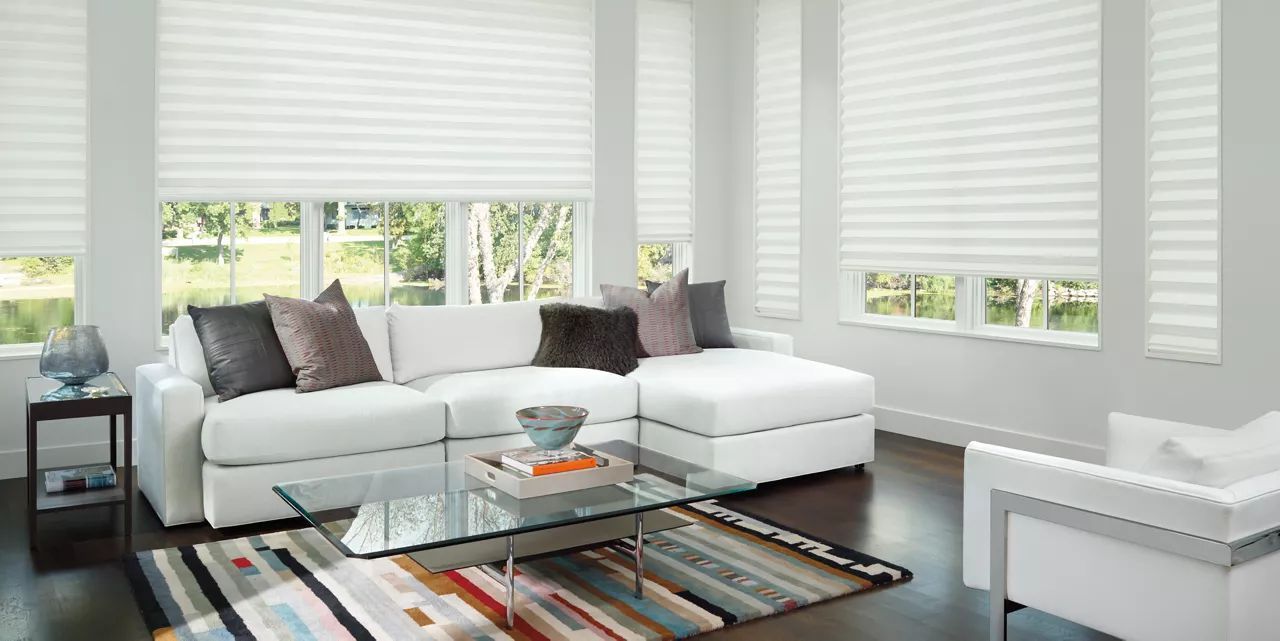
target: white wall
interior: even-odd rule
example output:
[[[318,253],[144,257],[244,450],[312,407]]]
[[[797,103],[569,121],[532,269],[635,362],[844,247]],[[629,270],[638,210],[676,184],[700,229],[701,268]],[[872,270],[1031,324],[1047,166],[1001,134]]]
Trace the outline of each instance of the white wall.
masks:
[[[90,195],[91,217],[87,322],[102,326],[114,370],[134,389],[134,369],[140,364],[166,359],[165,353],[156,350],[158,306],[158,209],[155,186],[155,110],[154,87],[156,0],[89,1],[90,121]],[[635,283],[634,144],[635,0],[601,0],[596,7],[596,196],[591,224],[593,292],[601,282]],[[38,375],[37,357],[0,360],[0,446],[0,479],[25,475],[24,378]],[[106,418],[41,423],[39,466],[71,465],[106,460]],[[728,126],[708,128],[710,135],[727,136]],[[727,262],[709,249],[707,256],[717,267]]]
[[[751,145],[752,127],[752,2],[736,3],[730,8],[733,146],[727,151],[729,198],[735,213],[729,233],[730,316],[736,324],[795,334],[797,354],[865,371],[876,377],[879,427],[960,444],[976,439],[1084,458],[1097,458],[1104,443],[1106,413],[1120,411],[1232,427],[1280,405],[1280,341],[1275,330],[1280,304],[1274,295],[1280,226],[1275,203],[1280,171],[1275,152],[1280,148],[1280,89],[1274,81],[1274,61],[1280,58],[1280,41],[1270,26],[1280,21],[1280,4],[1265,0],[1224,0],[1223,157],[1223,365],[1217,366],[1145,358],[1143,353],[1144,231],[1144,1],[1103,2],[1103,293],[1100,352],[837,324],[835,232],[837,224],[836,124],[837,0],[804,0],[803,309],[801,321],[765,319],[752,313]]]

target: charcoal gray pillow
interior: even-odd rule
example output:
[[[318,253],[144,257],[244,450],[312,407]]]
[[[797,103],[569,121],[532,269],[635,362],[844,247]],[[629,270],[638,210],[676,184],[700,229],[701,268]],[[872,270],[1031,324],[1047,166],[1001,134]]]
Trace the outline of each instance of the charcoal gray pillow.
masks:
[[[191,317],[205,357],[211,384],[220,401],[227,401],[242,395],[264,390],[294,387],[295,378],[274,328],[269,310],[264,300],[243,304],[203,308],[189,305],[187,311]]]
[[[540,307],[542,330],[540,344],[531,364],[535,366],[587,368],[625,375],[638,367],[637,352],[637,338],[638,318],[635,311],[627,307],[606,309],[563,303],[550,303]]]
[[[735,348],[727,313],[724,290],[726,281],[722,280],[713,282],[688,284],[688,297],[689,311],[696,344],[703,348]],[[663,284],[652,281],[646,281],[647,290],[652,293]]]
[[[297,392],[309,392],[366,382],[383,380],[369,346],[360,329],[353,311],[338,281],[337,279],[313,301],[265,295],[271,318],[288,361],[297,377]]]

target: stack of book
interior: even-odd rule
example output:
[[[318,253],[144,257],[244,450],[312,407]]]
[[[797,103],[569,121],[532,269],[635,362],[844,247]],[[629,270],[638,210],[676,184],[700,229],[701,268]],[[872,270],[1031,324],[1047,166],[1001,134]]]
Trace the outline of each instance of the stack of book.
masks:
[[[511,469],[532,476],[538,476],[594,468],[602,464],[603,459],[575,449],[556,451],[541,450],[537,446],[502,452],[500,459],[502,464]]]
[[[94,489],[114,487],[116,483],[116,476],[115,471],[108,463],[89,466],[45,471],[45,488],[47,493],[55,493],[76,490]]]

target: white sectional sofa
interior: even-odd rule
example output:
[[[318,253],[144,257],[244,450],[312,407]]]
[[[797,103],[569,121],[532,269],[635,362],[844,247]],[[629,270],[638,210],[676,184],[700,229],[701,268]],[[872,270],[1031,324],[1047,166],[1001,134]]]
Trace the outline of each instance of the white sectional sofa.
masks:
[[[513,412],[522,407],[544,404],[580,405],[592,412],[578,439],[583,444],[621,438],[692,461],[761,482],[870,462],[874,453],[874,380],[868,375],[791,356],[791,337],[782,334],[734,329],[736,349],[709,349],[699,354],[641,359],[639,368],[625,377],[595,370],[529,367],[541,336],[540,301],[468,306],[361,308],[355,312],[385,381],[301,394],[289,388],[258,392],[220,403],[213,394],[199,340],[189,317],[180,317],[170,329],[170,362],[139,366],[135,394],[140,488],[166,526],[205,520],[219,528],[292,516],[292,512],[269,488],[281,482],[453,460],[472,452],[528,445]],[[579,299],[572,302],[600,305],[599,299]]]

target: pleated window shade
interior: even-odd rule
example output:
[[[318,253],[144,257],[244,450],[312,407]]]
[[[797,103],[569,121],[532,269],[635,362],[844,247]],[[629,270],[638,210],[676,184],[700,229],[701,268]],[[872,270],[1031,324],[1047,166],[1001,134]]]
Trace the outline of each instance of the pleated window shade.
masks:
[[[593,32],[592,0],[325,0],[160,0],[158,64],[158,182],[162,200],[587,200],[592,196]]]
[[[638,240],[642,243],[689,242],[693,236],[693,86],[694,79],[693,24],[693,8],[690,0],[638,0],[637,5],[637,54],[635,132],[636,156],[636,207]]]
[[[855,271],[1096,280],[1099,270],[1100,0],[998,0],[906,3],[894,0],[843,0],[841,16],[840,121],[840,266]]]
[[[800,312],[801,182],[801,4],[795,0],[758,0],[756,7],[755,40],[755,153],[754,164],[755,250],[755,311],[762,315],[798,319]]]
[[[1148,193],[1147,230],[1147,352],[1153,356],[1204,362],[1220,362],[1221,347],[1220,306],[1220,60],[1219,3],[1214,0],[1150,0],[1148,7],[1148,136],[1147,159]]]
[[[0,255],[54,256],[84,254],[87,241],[87,8],[85,0],[5,0],[0,3]]]

